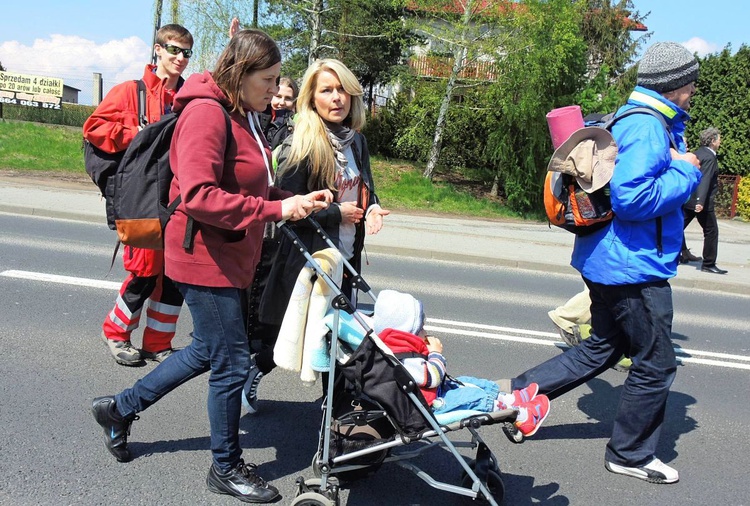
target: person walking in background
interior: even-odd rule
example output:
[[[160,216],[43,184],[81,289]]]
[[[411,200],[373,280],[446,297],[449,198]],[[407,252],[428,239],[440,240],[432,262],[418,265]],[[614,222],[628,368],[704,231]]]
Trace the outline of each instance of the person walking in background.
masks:
[[[583,290],[572,297],[562,305],[548,312],[548,315],[557,328],[561,337],[566,344],[571,347],[579,345],[581,341],[590,337],[593,331],[591,323],[591,300],[588,287],[585,284]],[[632,363],[630,359],[626,357],[622,357],[612,368],[619,372],[627,372]]]
[[[297,102],[298,111],[293,134],[285,140],[279,153],[279,168],[276,187],[298,194],[325,189],[333,191],[335,196],[334,204],[313,216],[345,257],[359,272],[365,234],[377,234],[383,226],[383,218],[391,212],[381,208],[375,192],[366,140],[360,132],[366,122],[362,88],[353,73],[340,61],[333,59],[322,59],[314,62],[305,72]],[[257,391],[260,379],[274,368],[273,349],[297,276],[307,261],[286,236],[282,236],[259,307],[259,320],[262,328],[263,347],[255,357],[256,364],[251,371],[245,390],[245,406],[249,413],[257,412]],[[329,247],[306,221],[292,226],[302,242],[311,253]],[[347,296],[352,297],[352,287],[345,272],[342,290]]]
[[[687,153],[683,135],[700,65],[689,50],[675,42],[658,42],[647,49],[638,65],[637,85],[618,115],[634,107],[648,107],[662,115],[670,131],[654,116],[636,113],[620,120],[611,129],[619,150],[610,186],[614,218],[607,226],[588,235],[576,237],[571,263],[581,274],[590,291],[593,334],[578,345],[527,371],[500,387],[506,391],[521,389],[534,382],[552,400],[600,374],[626,354],[633,360],[623,387],[611,436],[605,451],[605,468],[611,472],[657,483],[676,483],[679,479],[678,471],[656,457],[670,387],[676,374],[676,360],[671,338],[673,307],[671,288],[668,279],[676,275],[683,231],[682,206],[700,181],[699,161],[693,153]],[[670,134],[678,149],[670,148]]]
[[[102,328],[102,336],[114,360],[119,364],[129,366],[141,365],[145,359],[161,362],[173,352],[171,344],[176,330],[176,324],[183,302],[182,296],[169,278],[164,276],[164,251],[139,248],[125,245],[123,249],[123,265],[128,274],[122,284],[114,306],[105,319]],[[184,82],[181,75],[186,69],[192,54],[193,37],[188,30],[178,24],[168,24],[157,30],[155,49],[159,63],[146,66],[142,79],[146,89],[145,114],[148,123],[155,122],[171,110],[175,94]],[[83,137],[96,147],[108,153],[124,151],[141,128],[138,107],[138,85],[136,81],[128,81],[113,87],[83,126]],[[138,328],[146,301],[150,300],[146,312],[146,322],[140,351],[132,345],[131,332]]]
[[[702,260],[701,271],[717,274],[725,274],[729,272],[716,266],[719,230],[715,210],[715,200],[718,187],[719,168],[717,158],[717,152],[720,146],[721,138],[719,130],[714,127],[709,127],[701,132],[699,137],[701,146],[694,152],[700,163],[702,178],[700,184],[683,208],[684,214],[684,229],[696,218],[703,231],[704,239],[702,259],[691,254],[683,237],[682,253],[680,259],[681,263]]]
[[[191,75],[175,99],[174,110],[180,113],[171,142],[170,163],[174,176],[170,189],[170,201],[181,195],[181,200],[165,230],[166,273],[177,285],[190,310],[194,327],[190,345],[176,352],[133,386],[114,396],[97,397],[92,404],[93,415],[104,431],[106,447],[119,462],[132,459],[127,443],[131,425],[139,413],[185,382],[208,371],[208,413],[213,461],[208,472],[207,485],[211,492],[234,496],[245,502],[270,502],[279,495],[277,490],[257,474],[255,465],[243,462],[239,436],[242,389],[247,379],[250,357],[243,317],[243,291],[251,282],[259,255],[264,225],[268,221],[301,219],[314,211],[326,208],[333,198],[329,190],[323,190],[297,195],[271,187],[270,150],[259,129],[257,113],[264,110],[277,90],[281,58],[278,47],[268,35],[258,30],[244,30],[237,33],[220,56],[214,71]],[[194,221],[193,245],[187,249],[183,244],[189,217]],[[227,109],[231,120],[231,131],[227,131]]]

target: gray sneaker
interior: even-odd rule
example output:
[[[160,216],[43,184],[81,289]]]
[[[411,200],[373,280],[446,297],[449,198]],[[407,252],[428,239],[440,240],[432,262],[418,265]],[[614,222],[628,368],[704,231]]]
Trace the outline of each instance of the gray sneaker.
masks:
[[[138,366],[143,365],[143,361],[140,352],[134,347],[130,341],[123,341],[108,339],[104,333],[102,333],[102,339],[106,344],[113,358],[118,364],[128,366]]]
[[[142,350],[140,350],[140,354],[141,358],[145,360],[149,360],[160,363],[164,361],[168,357],[172,355],[176,350],[170,348],[157,352],[153,352]]]
[[[263,374],[254,363],[250,370],[248,378],[243,389],[242,404],[249,414],[255,414],[258,410],[258,397],[257,395],[259,383],[263,376]]]

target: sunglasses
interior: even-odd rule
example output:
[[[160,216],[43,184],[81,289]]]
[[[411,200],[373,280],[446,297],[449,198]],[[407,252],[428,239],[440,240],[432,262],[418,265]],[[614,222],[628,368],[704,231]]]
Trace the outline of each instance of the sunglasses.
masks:
[[[177,55],[181,52],[185,58],[190,58],[193,53],[193,49],[184,49],[180,47],[173,45],[169,44],[165,44],[162,46],[170,55]]]

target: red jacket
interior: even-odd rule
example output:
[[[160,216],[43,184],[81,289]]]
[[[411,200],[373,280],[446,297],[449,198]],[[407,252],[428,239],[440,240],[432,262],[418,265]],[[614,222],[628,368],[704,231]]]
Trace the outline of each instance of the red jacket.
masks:
[[[429,351],[423,338],[407,332],[391,328],[386,328],[377,335],[403,363],[406,358],[402,355],[416,354],[426,363],[429,359]],[[437,388],[430,388],[419,382],[416,383],[420,386],[420,391],[429,405],[431,405],[437,397]]]
[[[89,118],[84,122],[83,133],[84,138],[103,151],[113,153],[125,150],[138,132],[139,123],[138,118],[138,102],[137,83],[133,81],[126,81],[113,87]],[[159,79],[153,71],[157,66],[151,65],[146,65],[142,79],[146,86],[146,114],[149,124],[158,121],[164,113],[166,107],[173,102],[174,91],[165,88],[166,79]],[[182,83],[181,77],[178,88]]]
[[[191,75],[175,98],[174,111],[180,114],[171,143],[170,164],[174,175],[170,190],[170,202],[179,194],[183,198],[165,229],[165,272],[172,280],[201,286],[246,288],[251,284],[260,254],[264,223],[281,219],[281,199],[289,197],[291,193],[269,187],[269,173],[263,158],[264,151],[270,166],[270,150],[262,133],[263,153],[252,132],[247,118],[237,113],[231,113],[232,138],[226,155],[227,137],[226,121],[219,102],[228,108],[228,99],[215,83],[209,72]],[[182,247],[188,214],[195,220],[194,246],[189,251]]]
[[[139,130],[138,109],[138,87],[136,81],[126,81],[113,87],[82,127],[84,138],[103,151],[111,153],[123,151],[128,147]],[[156,65],[146,65],[142,79],[146,86],[146,115],[149,124],[158,121],[165,111],[166,106],[171,106],[175,92],[165,87],[166,79],[160,79],[154,72]],[[138,277],[159,275],[162,271],[164,263],[162,251],[124,246],[123,251],[124,268]],[[180,78],[177,85],[178,89],[184,81]]]

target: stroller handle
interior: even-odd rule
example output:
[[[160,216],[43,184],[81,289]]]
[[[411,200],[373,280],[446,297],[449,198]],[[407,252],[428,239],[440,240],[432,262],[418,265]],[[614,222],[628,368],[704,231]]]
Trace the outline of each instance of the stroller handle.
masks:
[[[312,256],[306,247],[300,240],[296,233],[289,227],[285,220],[276,223],[277,228],[283,232],[292,242],[293,246],[302,254],[319,278],[323,280],[336,295],[331,302],[332,308],[343,310],[352,315],[355,315],[355,307],[347,296],[343,294],[340,288],[320,266],[316,260]]]
[[[354,288],[367,294],[373,302],[376,301],[376,297],[368,283],[351,264],[347,259],[342,257],[343,263],[352,276],[351,283]],[[325,242],[329,247],[339,250],[333,242],[319,223],[310,215],[305,218],[308,223]],[[294,241],[298,241],[298,236],[288,227],[286,219],[276,223],[277,228],[281,229],[290,240]],[[311,259],[306,257],[308,261]]]

